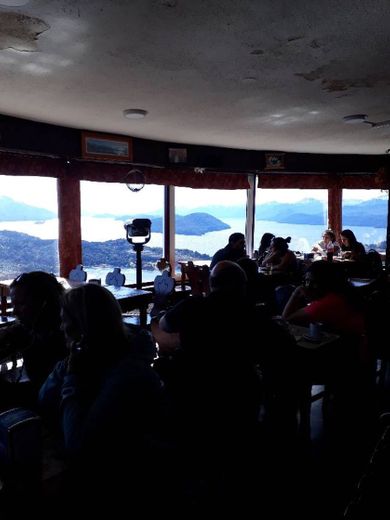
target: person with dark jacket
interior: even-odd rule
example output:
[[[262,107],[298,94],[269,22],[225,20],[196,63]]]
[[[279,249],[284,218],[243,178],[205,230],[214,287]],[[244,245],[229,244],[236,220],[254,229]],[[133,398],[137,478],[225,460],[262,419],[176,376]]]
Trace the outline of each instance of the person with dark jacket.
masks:
[[[290,359],[295,347],[295,340],[266,313],[248,297],[248,281],[245,273],[238,263],[226,260],[217,263],[210,273],[210,295],[190,297],[180,302],[166,312],[160,319],[159,326],[166,333],[174,333],[179,335],[179,347],[172,352],[170,369],[164,372],[164,383],[176,416],[176,430],[183,449],[182,459],[185,463],[183,474],[189,473],[192,479],[197,474],[203,485],[214,485],[207,478],[219,476],[224,483],[221,489],[230,496],[229,488],[239,498],[238,488],[246,486],[248,474],[247,469],[252,460],[261,396],[261,387],[258,366],[260,365],[271,398],[268,409],[272,409],[272,417],[284,423],[275,428],[286,436],[296,427],[295,418],[296,411],[292,388],[289,381],[295,373]]]
[[[352,230],[348,229],[343,229],[340,234],[341,244],[341,248],[344,257],[354,261],[364,261],[366,253],[364,246],[361,242],[358,242],[355,235]]]
[[[272,239],[274,239],[275,235],[271,233],[267,232],[262,235],[257,253],[256,261],[260,267],[266,255],[268,254]]]
[[[52,274],[41,271],[36,271],[22,274],[13,280],[10,286],[10,294],[16,322],[0,330],[0,357],[2,361],[22,359],[24,367],[14,370],[13,379],[11,373],[5,373],[0,381],[0,405],[2,409],[19,406],[35,408],[39,389],[53,368],[56,362],[62,359],[66,353],[64,334],[61,329],[61,301],[64,291],[63,287]]]
[[[228,244],[223,248],[218,250],[211,259],[210,270],[220,261],[225,260],[234,261],[234,262],[246,255],[245,244],[245,237],[242,233],[236,232],[229,236]]]
[[[124,503],[143,504],[147,497],[149,486],[153,489],[158,483],[152,480],[158,473],[156,468],[159,463],[159,444],[155,437],[162,404],[162,386],[159,378],[150,365],[150,360],[139,352],[136,336],[130,337],[124,326],[120,307],[111,292],[101,286],[93,284],[84,284],[67,292],[63,301],[63,325],[68,347],[68,356],[57,364],[41,388],[39,396],[40,408],[43,417],[53,424],[56,419],[63,438],[65,452],[70,466],[70,490],[87,505],[117,507],[119,511]]]

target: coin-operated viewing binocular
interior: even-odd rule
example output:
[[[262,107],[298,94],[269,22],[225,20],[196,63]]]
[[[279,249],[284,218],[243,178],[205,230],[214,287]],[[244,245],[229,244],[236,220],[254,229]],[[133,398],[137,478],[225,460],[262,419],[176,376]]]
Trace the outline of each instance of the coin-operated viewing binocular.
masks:
[[[124,224],[126,231],[126,237],[128,242],[132,244],[139,244],[143,245],[150,241],[151,235],[151,223],[150,219],[142,218],[136,218],[131,221]]]
[[[141,289],[142,285],[142,265],[141,254],[143,247],[151,238],[151,220],[144,218],[138,218],[124,224],[126,231],[126,238],[128,242],[132,244],[136,253],[136,283],[137,289]]]

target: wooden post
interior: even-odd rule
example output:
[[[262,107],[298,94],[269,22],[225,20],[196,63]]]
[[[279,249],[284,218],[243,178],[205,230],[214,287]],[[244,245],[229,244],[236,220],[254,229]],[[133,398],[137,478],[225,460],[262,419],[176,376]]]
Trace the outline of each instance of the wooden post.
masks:
[[[246,218],[245,239],[246,237],[246,252],[251,259],[255,248],[254,241],[255,217],[256,206],[255,208],[256,194],[256,184],[255,179],[257,178],[253,175],[248,175],[248,179],[250,187],[247,190]]]
[[[390,189],[388,189],[388,205],[387,222],[386,243],[386,249],[385,266],[386,272],[389,273],[390,269]]]
[[[342,229],[342,189],[338,187],[329,187],[328,190],[328,228],[332,230],[336,236],[336,240],[338,240],[340,233]]]
[[[175,275],[175,207],[175,188],[171,185],[166,185],[164,188],[164,218],[163,222],[164,230],[164,234],[163,255],[170,265],[171,267],[171,271],[173,278]]]
[[[81,229],[81,213],[80,190],[80,181],[76,178],[64,176],[57,179],[58,214],[59,224],[59,233],[58,246],[59,250],[60,276],[64,277],[68,277],[70,271],[78,264],[82,264]]]

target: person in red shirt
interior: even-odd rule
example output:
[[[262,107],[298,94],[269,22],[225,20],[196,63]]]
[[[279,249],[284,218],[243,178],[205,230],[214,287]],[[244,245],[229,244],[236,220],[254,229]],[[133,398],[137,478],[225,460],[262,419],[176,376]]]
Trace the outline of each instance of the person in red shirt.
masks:
[[[322,261],[312,262],[305,274],[303,285],[297,287],[289,299],[283,312],[283,318],[296,323],[307,324],[311,322],[321,322],[324,327],[340,334],[362,335],[365,331],[365,322],[362,303],[360,303],[355,290],[349,283],[341,266],[337,264]]]
[[[305,274],[304,284],[296,288],[286,305],[282,315],[284,319],[299,324],[318,323],[322,327],[341,336],[338,341],[317,349],[301,349],[297,351],[301,372],[300,377],[302,382],[308,382],[309,396],[312,384],[325,384],[334,396],[334,410],[338,410],[337,420],[348,429],[354,424],[357,418],[369,417],[369,413],[373,408],[373,402],[375,374],[375,359],[369,348],[366,335],[366,323],[364,306],[359,296],[358,290],[349,284],[342,265],[325,261],[312,262]]]

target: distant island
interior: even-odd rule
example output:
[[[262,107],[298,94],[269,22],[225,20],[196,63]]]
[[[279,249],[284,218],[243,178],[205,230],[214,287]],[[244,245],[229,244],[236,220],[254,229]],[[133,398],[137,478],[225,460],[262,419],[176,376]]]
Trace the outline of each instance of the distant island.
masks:
[[[196,212],[198,213],[193,213],[183,216],[177,214],[175,217],[175,234],[201,236],[212,231],[219,231],[228,229],[231,227],[217,218],[205,212]],[[148,218],[151,220],[152,224],[151,228],[154,233],[163,233],[163,217],[143,215],[142,218]],[[121,216],[114,216],[115,220],[122,220],[123,222],[131,220],[135,218],[140,218],[140,216],[133,217],[126,215]]]
[[[214,216],[204,212],[195,212],[184,216],[176,215],[175,222],[176,228],[175,230],[176,234],[201,236],[209,232],[225,230],[231,227]],[[57,218],[55,213],[45,209],[32,206],[16,201],[8,197],[0,196],[0,221],[34,221],[34,223],[40,223],[47,219]],[[99,214],[94,216],[100,218],[111,218],[125,222],[137,218],[149,218],[152,222],[152,232],[159,233],[163,233],[163,220],[161,216],[138,215],[125,215]]]
[[[13,231],[0,231],[0,279],[10,279],[25,271],[40,270],[59,274],[58,251],[58,240],[46,240],[31,236],[27,234]],[[94,242],[82,241],[83,263],[85,267],[107,267],[107,271],[113,267],[136,268],[136,255],[131,245],[124,239],[101,242]],[[145,246],[142,255],[142,266],[144,270],[155,270],[156,262],[163,256],[162,248],[158,247],[153,248]],[[187,249],[176,250],[176,257],[182,261],[195,260],[211,260],[208,255]]]

